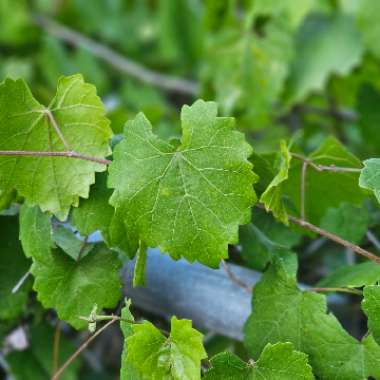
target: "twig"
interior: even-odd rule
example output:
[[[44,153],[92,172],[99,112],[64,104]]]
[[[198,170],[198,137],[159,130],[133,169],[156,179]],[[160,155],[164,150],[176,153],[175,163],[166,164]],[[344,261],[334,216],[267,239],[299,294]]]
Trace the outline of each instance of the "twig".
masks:
[[[225,260],[222,260],[222,264],[225,271],[228,276],[232,282],[233,282],[238,286],[242,288],[246,291],[251,294],[252,290],[251,289],[247,284],[242,281],[237,277],[235,275],[231,270]]]
[[[302,166],[301,177],[301,186],[300,197],[301,205],[300,209],[301,219],[304,220],[305,220],[305,191],[306,175],[308,166],[308,162],[304,161]]]
[[[55,151],[32,151],[10,150],[0,150],[0,156],[23,156],[46,157],[64,157],[78,159],[82,160],[89,161],[105,165],[111,164],[112,160],[103,159],[78,153],[74,151],[67,151],[69,152],[61,151],[63,152]]]
[[[31,274],[30,269],[20,278],[20,279],[13,288],[11,292],[13,294],[14,294],[18,291],[28,278],[30,275]]]
[[[60,345],[61,327],[61,323],[59,319],[57,319],[54,336],[53,347],[53,361],[52,370],[53,376],[56,371],[57,371],[59,363],[59,355]]]
[[[309,230],[327,238],[347,248],[351,249],[358,254],[371,260],[380,265],[380,258],[374,254],[362,248],[361,247],[341,238],[338,236],[312,224],[304,220],[302,220],[288,214],[288,218],[291,222]],[[261,204],[256,204],[256,208],[257,207],[261,209],[265,209],[265,206]]]
[[[82,351],[86,349],[89,344],[99,335],[111,325],[120,319],[116,316],[103,326],[87,339],[82,344],[66,361],[58,370],[53,376],[50,380],[59,380],[59,378],[68,366],[79,356]]]
[[[311,288],[308,288],[303,291],[322,292],[336,292],[347,293],[362,296],[362,291],[361,291],[357,289],[346,288],[336,287],[315,287]]]
[[[136,62],[119,54],[108,47],[93,40],[85,36],[80,33],[60,24],[53,20],[40,15],[35,16],[36,23],[44,29],[48,33],[74,46],[83,48],[88,51],[93,55],[105,61],[115,68],[130,75],[144,82],[161,88],[166,90],[183,93],[195,96],[199,93],[199,85],[191,81],[159,73],[144,67]]]
[[[302,161],[305,162],[316,170],[322,172],[322,171],[341,172],[361,172],[362,169],[358,168],[345,167],[341,167],[334,165],[322,165],[314,163],[313,161],[299,154],[291,152],[292,157],[293,157]]]

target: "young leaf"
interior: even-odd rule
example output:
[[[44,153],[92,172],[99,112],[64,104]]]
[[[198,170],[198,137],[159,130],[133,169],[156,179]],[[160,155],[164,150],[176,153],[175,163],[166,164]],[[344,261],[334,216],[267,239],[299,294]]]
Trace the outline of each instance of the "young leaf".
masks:
[[[364,298],[362,302],[362,308],[368,318],[368,327],[374,338],[377,343],[380,344],[380,286],[376,285],[372,285],[370,286],[366,286],[363,291]]]
[[[359,184],[361,188],[372,190],[375,196],[380,204],[380,158],[371,158],[363,162],[364,166],[360,174],[359,180]]]
[[[182,380],[195,380],[200,379],[200,368],[201,360],[207,357],[202,342],[202,334],[192,328],[190,320],[178,320],[175,316],[171,320],[171,331],[170,335],[167,339],[154,325],[147,321],[142,324],[136,324],[132,326],[134,334],[127,338],[128,350],[127,359],[139,372],[143,380],[147,379],[161,380],[165,379]]]
[[[323,287],[362,287],[368,285],[373,285],[380,281],[380,265],[377,264],[371,261],[367,261],[359,264],[349,266],[345,266],[338,269],[327,276],[318,283],[318,286]]]
[[[291,343],[278,343],[273,345],[269,344],[266,345],[257,362],[249,363],[244,363],[240,358],[229,352],[224,352],[215,356],[210,360],[212,367],[203,378],[206,380],[257,380],[261,379],[280,380],[310,380],[314,379],[311,367],[308,363],[306,354],[296,351]]]
[[[116,254],[108,250],[103,246],[96,246],[91,253],[78,262],[75,261],[63,252],[59,250],[55,250],[42,260],[35,260],[32,266],[31,271],[35,278],[34,288],[37,292],[37,297],[45,308],[55,308],[60,319],[65,320],[77,329],[86,327],[86,322],[79,319],[80,316],[88,315],[96,303],[100,309],[114,307],[119,300],[121,284],[119,277],[119,271],[121,267],[121,263]]]
[[[8,79],[0,84],[0,150],[48,152],[47,151],[61,152],[74,151],[97,158],[103,158],[110,154],[109,141],[111,134],[103,105],[96,93],[95,87],[84,82],[81,74],[68,77],[61,77],[58,82],[56,94],[48,108],[37,102],[24,81],[20,79],[15,81]],[[95,180],[94,172],[105,170],[105,165],[91,161],[64,157],[4,156],[0,155],[0,185],[2,191],[8,191],[14,188],[23,196],[30,205],[38,204],[43,211],[50,211],[62,220],[66,218],[71,205],[77,205],[80,197],[88,197],[89,187]]]
[[[245,325],[245,343],[249,352],[254,358],[258,357],[267,343],[290,342],[294,344],[295,349],[306,353],[317,377],[328,380],[335,378],[351,380],[361,380],[366,377],[371,376],[376,377],[380,375],[380,348],[374,343],[371,336],[367,337],[360,343],[346,332],[332,314],[326,314],[326,303],[325,296],[307,291],[303,292],[297,288],[296,279],[288,273],[279,259],[264,275],[262,279],[256,286],[253,293],[253,312]]]
[[[288,219],[284,203],[283,205],[281,184],[288,179],[288,174],[290,166],[291,160],[291,155],[285,141],[281,141],[280,149],[279,166],[278,172],[269,185],[265,192],[261,195],[260,200],[264,205],[267,211],[271,211],[275,217],[277,219],[281,221],[285,224],[288,224]]]
[[[21,314],[25,307],[28,295],[31,285],[29,281],[20,288],[17,292],[13,294],[12,290],[29,269],[31,263],[23,255],[21,246],[18,240],[18,227],[17,218],[8,216],[0,216],[0,228],[2,236],[0,240],[0,325],[2,320],[10,320],[16,318]]]
[[[251,165],[247,159],[251,151],[242,134],[234,130],[233,118],[217,118],[217,105],[211,102],[197,101],[193,106],[183,106],[181,115],[183,134],[180,146],[176,149],[170,144],[160,139],[152,133],[152,127],[144,115],[140,114],[125,126],[124,139],[115,147],[114,160],[109,169],[109,186],[115,189],[110,202],[117,209],[124,208],[123,218],[128,229],[137,231],[139,238],[151,247],[159,247],[164,252],[168,252],[175,260],[184,257],[191,262],[195,260],[215,268],[223,257],[227,257],[227,245],[238,241],[238,225],[248,223],[250,219],[250,209],[256,199],[252,186],[256,179]]]

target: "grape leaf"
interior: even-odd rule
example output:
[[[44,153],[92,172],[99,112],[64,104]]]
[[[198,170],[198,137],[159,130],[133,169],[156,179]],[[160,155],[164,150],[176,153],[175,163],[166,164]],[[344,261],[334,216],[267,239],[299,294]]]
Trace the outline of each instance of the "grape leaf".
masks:
[[[378,21],[378,16],[380,12],[380,5],[378,1],[364,0],[358,1],[357,10],[357,23],[360,30],[362,34],[364,42],[367,48],[379,58],[380,58],[380,48],[378,43],[380,36],[380,27]]]
[[[364,192],[359,190],[358,179],[359,173],[351,172],[340,172],[318,171],[309,165],[307,171],[305,181],[305,216],[306,220],[316,225],[320,225],[322,219],[329,208],[337,208],[343,203],[350,203],[357,206],[361,206],[365,196]],[[321,145],[318,149],[311,153],[307,158],[314,163],[320,165],[355,168],[360,169],[362,163],[352,154],[337,140],[333,137],[328,137]],[[283,183],[283,197],[287,199],[288,213],[298,217],[300,216],[301,202],[301,193],[300,189],[302,165],[302,161],[294,159],[292,161],[288,180]],[[314,201],[318,198],[318,202]]]
[[[292,27],[297,27],[302,21],[306,15],[313,7],[315,3],[315,0],[282,0],[280,3],[276,0],[256,0],[253,4],[253,8],[255,16],[278,16],[285,17]]]
[[[95,87],[84,82],[81,75],[74,75],[69,77],[61,77],[58,82],[56,95],[47,109],[35,100],[25,82],[21,79],[14,81],[8,78],[0,84],[0,107],[2,111],[0,117],[0,150],[33,151],[68,151],[60,138],[48,113],[49,111],[72,151],[98,158],[103,158],[110,154],[109,141],[111,133],[101,100],[97,97]],[[80,197],[88,197],[89,187],[95,180],[94,172],[105,170],[105,165],[90,161],[60,157],[0,156],[0,176],[1,190],[6,191],[15,188],[21,196],[25,197],[28,204],[32,205],[38,204],[43,211],[50,211],[62,220],[66,218],[71,205],[77,205]]]
[[[374,338],[377,343],[380,344],[380,286],[376,285],[365,286],[363,293],[364,297],[362,303],[362,308],[368,318],[368,327]]]
[[[18,225],[16,217],[4,216],[0,216],[0,228],[2,235],[0,242],[0,320],[10,320],[18,317],[24,310],[27,300],[31,284],[28,280],[15,294],[11,292],[21,278],[29,269],[30,265],[30,261],[26,259],[22,252],[22,248],[18,239]]]
[[[359,243],[367,232],[369,221],[369,213],[367,208],[355,206],[349,203],[342,203],[336,208],[329,208],[325,214],[321,221],[321,227],[326,230],[339,236],[344,239],[355,243]]]
[[[363,162],[364,166],[360,174],[359,180],[359,184],[361,188],[372,190],[379,203],[380,201],[380,158],[371,158]]]
[[[115,190],[109,202],[117,209],[124,208],[123,216],[127,229],[138,233],[139,238],[149,247],[160,247],[162,252],[168,252],[175,260],[182,256],[191,262],[195,260],[216,268],[220,259],[227,256],[228,243],[238,242],[238,225],[248,223],[250,219],[250,208],[256,200],[252,185],[257,179],[247,158],[252,148],[246,143],[242,134],[234,130],[233,118],[218,118],[216,104],[211,102],[197,101],[193,106],[183,106],[181,116],[183,132],[181,145],[177,148],[155,136],[147,119],[141,114],[126,124],[123,140],[115,147],[114,160],[109,169],[109,186]]]
[[[190,320],[179,320],[175,317],[171,318],[171,330],[170,335],[167,339],[154,325],[147,321],[141,324],[132,325],[133,334],[127,338],[128,349],[127,359],[140,373],[142,379],[152,379],[159,380],[163,379],[184,380],[195,380],[200,379],[200,368],[201,360],[207,357],[202,342],[202,334],[192,328]]]
[[[377,264],[371,261],[361,263],[349,266],[345,266],[338,269],[327,276],[321,280],[318,284],[318,286],[323,287],[361,287],[367,285],[371,285],[375,284],[380,281],[380,265]]]
[[[303,353],[295,351],[291,343],[278,343],[273,345],[269,344],[266,345],[257,362],[249,363],[245,363],[237,356],[229,352],[224,352],[216,355],[210,360],[212,367],[203,378],[206,380],[265,380],[310,380],[314,379],[311,368],[308,364],[307,355]]]
[[[293,37],[286,23],[282,19],[271,20],[263,27],[262,36],[252,33],[247,33],[241,30],[241,21],[237,22],[240,26],[235,29],[227,29],[212,41],[206,61],[203,76],[205,80],[204,86],[211,84],[215,94],[215,98],[224,114],[232,114],[235,110],[240,116],[243,110],[241,120],[248,129],[261,128],[269,125],[276,108],[276,102],[284,86],[289,70],[289,64],[293,57]]]
[[[42,212],[38,206],[29,207],[28,205],[23,204],[20,209],[20,214],[19,218],[20,228],[19,239],[21,240],[21,244],[26,257],[32,257],[36,259],[41,260],[49,256],[52,247],[54,246],[52,236],[51,217],[47,214]]]
[[[115,210],[109,203],[109,199],[112,195],[112,191],[106,187],[107,176],[103,173],[98,173],[96,177],[96,183],[90,188],[90,195],[88,199],[82,199],[78,207],[73,209],[71,223],[79,231],[82,236],[86,236],[96,231],[100,231],[104,240],[108,247],[121,251],[125,253],[132,258],[135,254],[138,247],[138,239],[133,230],[126,228],[123,218],[124,213],[122,208]]]
[[[260,200],[264,205],[267,211],[271,211],[276,218],[281,221],[285,224],[288,224],[288,219],[286,209],[282,199],[282,189],[281,184],[288,179],[288,175],[291,161],[291,155],[285,141],[281,141],[280,150],[279,161],[279,165],[278,172],[269,185],[263,194],[261,195]]]
[[[37,297],[45,308],[55,308],[60,319],[65,320],[77,329],[86,327],[86,322],[80,320],[79,316],[88,315],[96,303],[100,309],[114,307],[119,300],[121,284],[119,277],[119,271],[121,267],[121,263],[116,254],[99,245],[94,248],[91,253],[78,262],[75,261],[63,252],[57,249],[42,260],[34,260],[31,271],[35,278],[34,288],[37,292]]]
[[[369,376],[378,377],[380,373],[380,349],[373,341],[373,336],[367,336],[360,343],[346,332],[332,314],[326,314],[326,301],[324,295],[298,290],[295,277],[289,275],[279,259],[264,275],[262,279],[256,286],[253,293],[253,311],[245,326],[245,343],[249,353],[255,358],[259,357],[260,353],[267,343],[290,342],[294,344],[295,349],[304,352],[309,355],[309,360],[317,377],[323,379],[361,380]]]
[[[55,227],[53,234],[53,239],[56,246],[62,249],[62,251],[69,255],[72,259],[77,260],[83,259],[92,249],[95,246],[92,244],[90,244],[85,241],[82,241],[75,236],[74,232],[65,227],[61,225]]]
[[[322,90],[331,74],[337,74],[344,75],[350,72],[354,66],[360,62],[363,51],[360,35],[356,28],[353,18],[348,15],[338,14],[331,16],[327,16],[320,14],[314,14],[308,18],[299,30],[296,43],[295,50],[297,54],[292,65],[287,93],[287,101],[291,103],[302,101],[311,91]]]
[[[125,320],[120,320],[120,327],[122,331],[124,338],[123,350],[121,360],[120,380],[142,380],[138,373],[136,369],[131,362],[128,361],[128,343],[127,338],[133,335],[133,329],[130,323],[125,321],[134,321],[134,317],[130,311],[131,300],[125,300],[125,305],[121,312],[121,318]]]

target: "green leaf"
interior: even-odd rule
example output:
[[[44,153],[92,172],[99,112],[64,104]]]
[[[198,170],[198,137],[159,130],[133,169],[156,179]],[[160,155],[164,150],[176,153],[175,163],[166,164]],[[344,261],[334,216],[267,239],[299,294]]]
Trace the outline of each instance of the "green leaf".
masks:
[[[368,228],[369,221],[369,213],[367,208],[363,206],[359,207],[353,205],[349,203],[342,203],[338,208],[329,208],[325,214],[321,221],[321,227],[326,230],[337,235],[342,238],[356,244],[360,242],[366,233]]]
[[[50,112],[71,150],[97,158],[103,158],[110,154],[109,141],[111,133],[101,100],[97,97],[95,87],[84,82],[81,74],[68,77],[61,77],[58,82],[56,95],[47,109],[35,100],[24,80],[6,80],[0,84],[0,107],[2,111],[0,118],[0,150],[33,151],[68,151],[58,135],[48,114]],[[66,218],[71,205],[77,205],[80,197],[88,197],[89,187],[95,180],[94,172],[105,170],[105,165],[89,161],[62,157],[0,156],[0,182],[2,191],[8,191],[15,188],[21,196],[25,197],[28,204],[33,205],[38,204],[43,211],[50,211],[62,220]]]
[[[145,286],[145,273],[147,258],[147,251],[148,247],[141,241],[140,240],[139,249],[137,253],[137,257],[134,269],[133,282],[133,286]]]
[[[306,15],[313,7],[315,3],[315,0],[282,0],[280,3],[276,0],[256,0],[253,4],[253,8],[255,16],[271,16],[284,17],[289,22],[292,27],[297,27],[303,20]]]
[[[107,177],[105,173],[98,173],[96,177],[96,183],[90,188],[90,195],[88,199],[82,199],[78,207],[73,209],[71,223],[79,231],[82,236],[86,236],[96,231],[100,231],[104,240],[108,247],[112,248],[127,254],[129,257],[133,258],[138,248],[138,238],[135,233],[130,229],[126,228],[123,218],[124,213],[122,208],[115,210],[109,203],[109,199],[112,195],[112,191],[106,187]]]
[[[251,151],[242,134],[234,130],[233,118],[218,118],[216,104],[211,102],[197,101],[193,106],[183,106],[181,116],[183,133],[181,145],[177,148],[153,135],[150,123],[141,113],[125,126],[124,139],[115,147],[114,160],[109,169],[109,186],[115,189],[110,202],[117,210],[123,208],[123,218],[128,230],[137,232],[139,239],[145,242],[147,246],[160,248],[163,252],[168,252],[175,260],[184,257],[191,262],[195,260],[215,268],[223,257],[227,257],[227,245],[238,241],[238,225],[248,223],[250,219],[250,207],[255,203],[256,197],[251,185],[257,180],[247,159]]]
[[[239,243],[242,249],[241,254],[243,258],[249,266],[256,270],[263,271],[274,258],[279,257],[283,258],[286,262],[291,273],[296,273],[297,267],[297,259],[295,254],[291,250],[291,246],[299,241],[301,235],[292,231],[281,223],[276,222],[271,215],[259,210],[254,210],[254,222],[240,227]]]
[[[88,315],[92,309],[94,304],[98,305],[99,309],[115,307],[119,299],[121,284],[119,277],[119,271],[121,267],[121,263],[116,254],[99,245],[95,247],[88,255],[78,262],[75,261],[63,252],[59,250],[55,250],[41,260],[35,260],[32,266],[31,271],[35,278],[34,288],[37,292],[37,297],[45,308],[55,308],[60,319],[66,321],[78,329],[86,327],[86,322],[79,319],[80,316]]]
[[[380,158],[371,158],[363,162],[364,166],[360,174],[359,181],[359,186],[365,189],[372,190],[379,203],[380,201]]]
[[[357,17],[357,21],[358,27],[362,34],[364,42],[367,48],[374,54],[380,59],[380,48],[378,43],[380,36],[380,27],[377,16],[379,15],[380,11],[380,5],[378,1],[364,0],[358,1]]]
[[[123,350],[121,360],[120,380],[142,380],[138,373],[136,369],[132,363],[128,361],[128,348],[129,350],[128,342],[128,338],[133,335],[133,329],[131,323],[125,322],[125,321],[134,321],[134,317],[130,311],[131,301],[126,299],[125,304],[121,312],[121,318],[125,320],[120,320],[120,327],[122,331],[124,338]]]
[[[19,218],[20,228],[19,238],[26,257],[31,257],[37,260],[42,260],[50,255],[51,248],[54,246],[52,235],[51,217],[47,214],[42,212],[38,206],[29,207],[28,205],[23,204],[20,209],[20,214]]]
[[[200,370],[201,360],[207,357],[202,342],[202,334],[192,328],[190,320],[179,320],[175,317],[171,318],[171,331],[170,335],[167,339],[154,325],[147,321],[141,324],[136,324],[132,326],[134,334],[127,338],[128,350],[127,360],[139,370],[142,379],[157,380],[165,379],[182,380],[195,380],[200,379]]]
[[[96,180],[95,184],[91,186],[88,199],[81,199],[78,207],[74,208],[71,215],[71,224],[79,231],[82,236],[87,236],[99,230],[102,232],[103,237],[107,241],[108,229],[115,211],[113,207],[108,202],[112,194],[112,191],[106,187],[107,177],[106,173],[96,173]]]
[[[343,203],[351,203],[352,205],[361,206],[365,196],[364,192],[359,190],[358,181],[359,173],[351,172],[342,172],[318,171],[309,165],[307,171],[305,181],[305,219],[310,222],[316,225],[320,225],[321,221],[328,209],[338,207]],[[318,149],[311,153],[307,158],[314,163],[320,165],[354,168],[360,169],[362,163],[352,154],[337,140],[333,137],[328,137],[321,145]],[[301,193],[300,189],[302,166],[303,164],[301,160],[292,159],[292,162],[288,180],[283,184],[283,197],[287,199],[288,213],[293,215],[299,217],[301,213]]]
[[[307,291],[303,292],[297,288],[296,279],[288,274],[282,263],[278,260],[264,275],[253,291],[253,311],[245,326],[245,343],[249,353],[256,359],[267,343],[290,342],[294,344],[295,349],[303,352],[309,355],[309,359],[316,376],[321,379],[332,379],[361,380],[366,377],[371,376],[376,377],[380,375],[380,349],[377,345],[372,343],[372,337],[367,337],[361,342],[357,341],[344,330],[334,316],[326,313],[326,301],[325,296]]]
[[[260,200],[264,205],[267,211],[271,211],[275,217],[277,219],[287,225],[288,223],[288,219],[286,209],[282,199],[282,183],[288,179],[288,174],[290,166],[291,160],[291,155],[289,151],[288,147],[285,141],[281,141],[279,159],[278,172],[269,185],[263,194],[261,195]]]
[[[370,332],[372,333],[373,337],[378,344],[380,344],[380,286],[376,285],[365,286],[363,292],[364,298],[362,302],[362,308],[368,318],[368,327]]]
[[[16,217],[4,216],[0,216],[0,229],[2,236],[0,240],[0,325],[2,320],[11,320],[16,318],[21,315],[25,308],[31,284],[28,280],[17,292],[13,294],[12,290],[29,269],[30,265],[30,261],[25,258],[18,238],[18,225]]]
[[[345,266],[338,269],[330,274],[319,282],[317,286],[324,287],[360,287],[368,285],[373,285],[380,281],[380,265],[377,264],[371,261],[361,263],[349,266]]]
[[[50,378],[53,371],[53,356],[52,343],[54,340],[54,329],[46,324],[40,324],[31,328],[29,339],[30,346],[25,350],[21,351],[14,351],[6,356],[6,360],[9,365],[13,380],[45,380]],[[60,367],[75,350],[75,346],[61,333],[58,356],[58,367]],[[60,379],[65,380],[77,380],[80,361],[76,360],[64,371]]]
[[[279,96],[284,87],[289,71],[289,64],[293,57],[293,37],[287,25],[279,19],[269,21],[264,27],[261,36],[244,31],[240,27],[242,23],[239,19],[239,27],[235,29],[230,28],[225,30],[213,40],[209,48],[203,75],[205,88],[211,84],[214,92],[214,97],[220,106],[223,114],[231,115],[234,111],[241,116],[241,120],[247,128],[256,129],[271,125],[273,115],[276,111]]]
[[[67,228],[61,225],[55,227],[53,234],[53,238],[56,245],[60,248],[73,259],[77,261],[78,260],[82,259],[93,249],[94,245],[92,244],[86,243],[86,241],[82,241],[77,238],[74,233]]]
[[[342,14],[336,14],[332,16],[327,16],[320,14],[316,14],[309,17],[299,30],[295,50],[297,54],[293,63],[289,80],[289,85],[287,93],[287,100],[291,103],[302,101],[310,92],[322,90],[330,76],[334,74],[344,75],[349,73],[355,65],[359,63],[363,54],[363,50],[360,35],[351,16]]]
[[[307,356],[303,353],[295,351],[292,343],[278,343],[274,345],[268,344],[265,347],[257,362],[244,363],[242,360],[232,353],[226,352],[221,353],[215,356],[210,360],[212,367],[203,378],[206,380],[257,380],[261,379],[266,380],[310,380],[314,379],[311,367],[308,365]]]

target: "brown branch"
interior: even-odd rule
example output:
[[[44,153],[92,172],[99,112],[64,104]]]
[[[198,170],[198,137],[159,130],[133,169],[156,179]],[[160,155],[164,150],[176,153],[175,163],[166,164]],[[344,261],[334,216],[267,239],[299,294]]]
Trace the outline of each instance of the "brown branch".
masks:
[[[343,239],[336,235],[330,232],[312,224],[304,220],[302,220],[288,214],[288,218],[291,222],[329,239],[345,247],[350,249],[358,254],[371,260],[380,265],[380,258],[371,252],[366,250],[355,244]],[[265,210],[265,206],[261,204],[256,204],[256,207],[260,208]]]
[[[316,170],[322,172],[322,171],[341,172],[361,172],[362,169],[358,168],[345,167],[341,167],[334,165],[322,165],[314,163],[313,161],[299,154],[291,152],[291,156],[304,162],[305,164],[305,162]]]
[[[64,151],[60,152],[54,151],[30,151],[8,150],[0,150],[0,156],[21,156],[44,157],[63,157],[77,159],[94,162],[100,164],[107,165],[111,163],[111,160],[103,159],[78,153],[74,151],[70,151],[66,152]]]
[[[222,260],[222,264],[225,271],[228,276],[232,282],[233,282],[238,286],[245,290],[246,291],[251,294],[252,292],[251,288],[245,283],[242,281],[233,273],[228,265],[225,260]]]
[[[37,14],[35,21],[44,31],[69,44],[86,50],[96,57],[101,59],[120,71],[124,72],[133,77],[151,85],[167,90],[187,94],[194,96],[199,93],[199,85],[189,80],[184,79],[159,73],[144,67],[138,63],[114,51],[108,47],[85,36],[80,33],[60,24],[53,20]]]
[[[82,351],[86,349],[91,342],[99,335],[111,325],[120,319],[120,318],[116,316],[98,330],[85,341],[82,344],[66,361],[53,376],[50,380],[59,380],[59,378],[68,366],[79,356]]]

